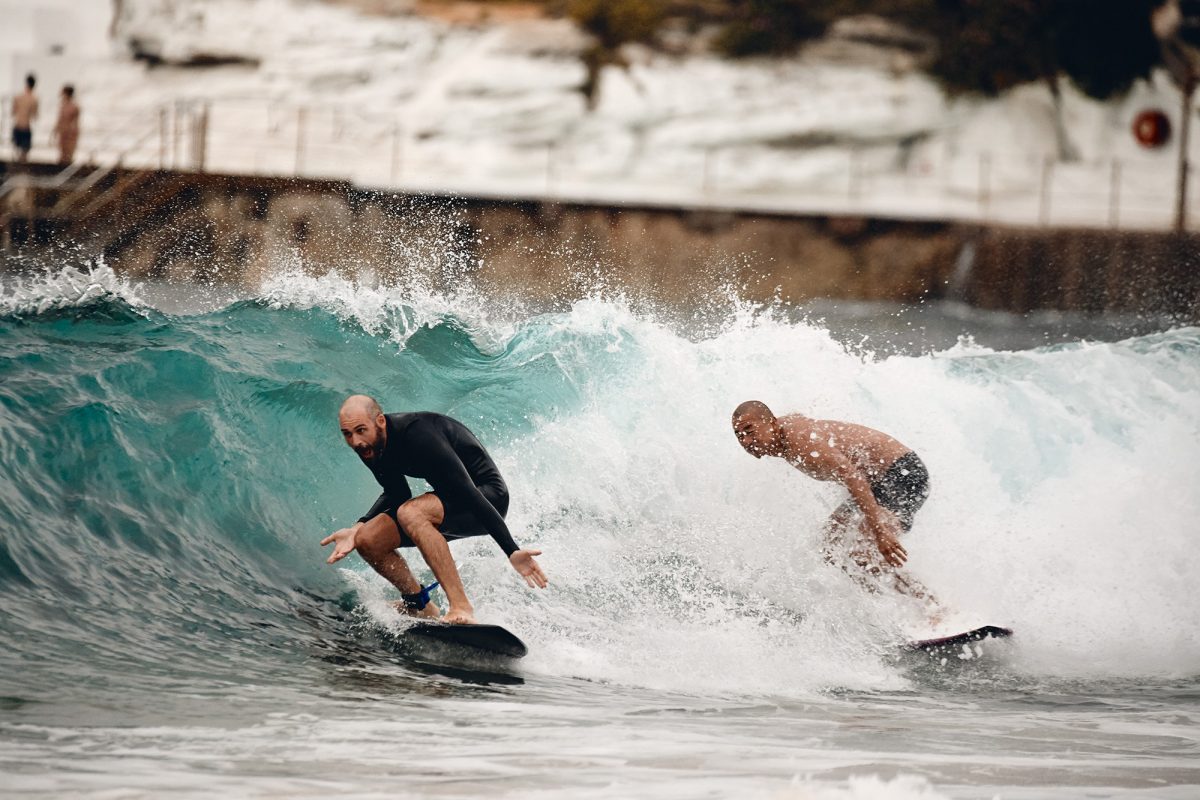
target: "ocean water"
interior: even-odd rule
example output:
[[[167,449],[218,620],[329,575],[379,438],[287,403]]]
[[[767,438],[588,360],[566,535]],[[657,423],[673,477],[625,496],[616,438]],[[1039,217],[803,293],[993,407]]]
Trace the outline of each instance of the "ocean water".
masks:
[[[192,288],[131,286],[105,270],[64,269],[4,284],[0,309],[0,796],[167,797],[1191,798],[1200,794],[1200,489],[1200,329],[1095,320],[1019,319],[943,307],[926,312],[831,306],[804,314],[730,300],[701,319],[679,320],[609,291],[540,311],[456,293],[282,274],[250,298],[205,297]],[[466,421],[494,454],[514,493],[509,520],[519,543],[540,549],[550,588],[528,590],[490,540],[458,542],[453,549],[480,619],[510,626],[532,649],[519,664],[486,665],[404,650],[389,588],[355,557],[328,567],[318,540],[359,516],[378,490],[338,433],[335,411],[347,393],[374,393],[388,410],[433,409]],[[932,472],[934,491],[906,542],[912,571],[953,610],[938,628],[910,600],[862,591],[819,558],[819,526],[844,495],[779,463],[744,455],[729,430],[729,411],[746,398],[884,429],[917,449]],[[987,623],[1015,627],[1014,640],[944,661],[898,656],[905,639]]]

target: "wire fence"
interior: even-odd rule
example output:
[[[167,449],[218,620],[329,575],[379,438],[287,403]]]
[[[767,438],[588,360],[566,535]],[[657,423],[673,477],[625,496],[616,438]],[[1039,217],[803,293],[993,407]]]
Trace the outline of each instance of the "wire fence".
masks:
[[[429,136],[410,125],[398,114],[374,113],[335,104],[318,106],[251,100],[182,100],[164,106],[114,109],[86,116],[77,157],[98,165],[119,164],[127,167],[344,180],[369,189],[504,198],[532,198],[631,205],[661,205],[788,213],[818,213],[991,222],[1021,225],[1164,229],[1174,225],[1177,175],[1174,154],[1150,153],[1142,157],[1063,161],[1047,154],[999,148],[973,152],[930,140],[899,149],[894,142],[785,149],[746,143],[656,148],[653,157],[596,140],[533,135],[519,143],[497,144],[482,131],[475,137]],[[55,161],[58,154],[48,132],[36,131],[32,160]],[[1200,179],[1191,173],[1188,197],[1200,194]],[[1188,227],[1200,230],[1199,213],[1192,211]]]

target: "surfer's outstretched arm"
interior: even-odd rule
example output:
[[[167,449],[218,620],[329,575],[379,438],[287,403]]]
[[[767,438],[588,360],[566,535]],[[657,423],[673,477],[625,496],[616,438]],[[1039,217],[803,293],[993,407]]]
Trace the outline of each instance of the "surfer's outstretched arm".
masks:
[[[366,523],[361,522],[331,534],[321,541],[322,547],[336,542],[334,553],[326,560],[331,564],[335,563],[356,550],[359,554],[373,569],[390,582],[404,595],[418,594],[421,590],[421,585],[416,579],[404,558],[395,551],[400,543],[399,530],[395,521],[387,514],[379,514]],[[411,616],[436,617],[440,613],[438,607],[432,601],[420,608],[400,608]]]
[[[853,500],[848,500],[838,507],[826,523],[822,531],[825,541],[822,554],[826,563],[840,567],[859,586],[872,593],[878,593],[881,583],[889,583],[897,592],[926,602],[935,608],[940,608],[941,604],[927,588],[903,569],[882,563],[866,521],[858,518],[860,512]]]
[[[885,562],[893,567],[901,567],[907,559],[907,552],[898,540],[900,525],[894,514],[881,506],[875,498],[868,478],[844,456],[834,449],[817,447],[813,452],[819,452],[827,463],[834,478],[846,488],[863,515],[862,529],[876,545],[878,554]]]
[[[894,586],[899,593],[924,601],[934,609],[935,622],[940,616],[943,606],[940,602],[925,586],[903,570],[896,570],[891,573]]]
[[[545,588],[548,584],[547,578],[535,558],[541,551],[520,548],[515,541],[503,517],[484,496],[471,478],[462,461],[445,440],[434,431],[421,426],[413,426],[409,433],[409,445],[421,450],[423,462],[428,470],[428,479],[449,502],[469,509],[483,525],[508,558],[511,566],[523,577],[531,588]]]
[[[397,498],[386,492],[381,493],[368,511],[353,525],[334,532],[321,541],[321,547],[336,542],[334,550],[326,562],[330,564],[335,563],[354,551],[359,546],[359,537],[366,525],[371,524],[380,517],[390,517],[399,505],[411,498],[411,491]],[[408,490],[407,482],[402,488]]]
[[[547,577],[534,557],[542,554],[542,550],[524,549],[519,549],[509,556],[510,563],[513,567],[525,580],[528,586],[532,588],[546,588],[548,581]]]
[[[327,560],[327,564],[333,564],[344,558],[356,549],[358,535],[365,525],[362,521],[352,526],[335,531],[321,540],[320,544],[323,548],[331,543],[335,544],[334,550]]]
[[[358,545],[358,537],[366,525],[371,523],[381,515],[386,516],[403,502],[411,498],[411,494],[398,498],[386,492],[381,493],[372,506],[354,525],[336,531],[323,539],[320,543],[323,547],[331,543],[336,543],[334,551],[326,561],[330,564],[335,563],[354,551]],[[404,489],[408,488],[406,483]]]

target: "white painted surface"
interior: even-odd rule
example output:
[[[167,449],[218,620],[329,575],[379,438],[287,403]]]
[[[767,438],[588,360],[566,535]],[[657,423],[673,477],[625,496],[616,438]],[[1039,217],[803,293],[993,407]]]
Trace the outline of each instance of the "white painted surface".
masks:
[[[1099,104],[1066,87],[1062,117],[1081,159],[1056,164],[1051,97],[1041,84],[1022,87],[997,100],[947,99],[930,79],[918,73],[894,73],[881,66],[838,62],[809,53],[786,59],[729,61],[707,56],[672,57],[630,47],[628,69],[605,68],[595,108],[589,110],[579,90],[586,76],[578,54],[585,41],[562,20],[479,27],[449,26],[423,17],[371,18],[331,4],[286,0],[125,0],[111,56],[91,62],[76,81],[86,118],[80,152],[110,159],[124,151],[127,163],[186,165],[191,121],[205,103],[209,109],[207,166],[210,170],[337,177],[374,187],[498,196],[549,196],[585,200],[995,220],[1008,222],[1164,227],[1173,219],[1176,145],[1149,152],[1135,143],[1129,128],[1138,110],[1161,107],[1179,128],[1179,94],[1163,72],[1119,100]],[[212,69],[146,68],[128,57],[127,40],[135,37],[169,60],[202,54],[253,58],[258,65]],[[1193,137],[1192,158],[1200,162],[1200,137]],[[45,61],[31,64],[60,80]],[[44,148],[48,127],[34,136]]]

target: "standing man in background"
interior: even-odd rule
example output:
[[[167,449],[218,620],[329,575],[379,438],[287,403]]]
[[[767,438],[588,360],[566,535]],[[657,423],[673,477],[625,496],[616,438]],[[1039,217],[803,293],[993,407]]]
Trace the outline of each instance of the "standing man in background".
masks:
[[[38,102],[34,89],[37,80],[33,74],[28,74],[25,79],[26,87],[25,91],[14,98],[12,105],[13,125],[12,138],[17,162],[22,163],[27,161],[29,152],[32,146],[32,123],[38,114]]]
[[[59,151],[59,163],[65,165],[70,164],[73,159],[79,136],[80,124],[80,109],[74,98],[74,87],[68,83],[62,89],[58,116],[54,129],[54,135],[58,143]]]

